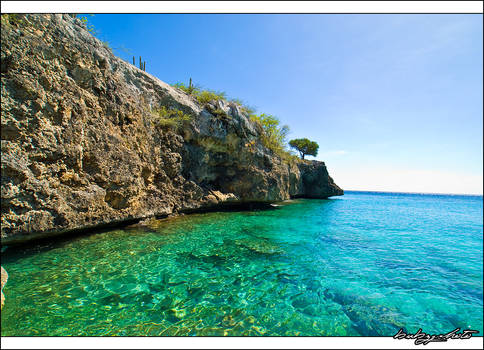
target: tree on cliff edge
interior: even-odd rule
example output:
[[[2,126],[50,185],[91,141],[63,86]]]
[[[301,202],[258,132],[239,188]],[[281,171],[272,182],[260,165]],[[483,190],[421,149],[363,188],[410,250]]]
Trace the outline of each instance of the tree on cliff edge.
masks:
[[[306,138],[301,138],[303,139],[298,139],[290,140],[289,143],[290,146],[298,151],[299,151],[301,158],[304,159],[305,155],[309,155],[316,156],[318,152],[319,146],[317,143]]]

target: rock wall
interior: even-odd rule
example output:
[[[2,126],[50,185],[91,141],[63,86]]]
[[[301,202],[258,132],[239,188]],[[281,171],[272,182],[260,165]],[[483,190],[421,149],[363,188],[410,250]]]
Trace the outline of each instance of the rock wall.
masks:
[[[2,244],[9,244],[42,236],[62,233],[70,230],[94,227],[154,216],[162,216],[193,209],[207,208],[227,203],[270,202],[296,197],[326,198],[344,193],[329,176],[324,163],[315,161],[289,165],[261,144],[261,127],[250,120],[238,105],[223,100],[203,106],[190,96],[113,55],[103,43],[91,35],[80,20],[68,15],[51,15],[19,15],[11,19],[2,17],[1,48],[1,147],[2,155],[1,174],[1,230]],[[162,106],[179,110],[193,118],[179,131],[159,124],[154,112]],[[214,110],[223,110],[225,116],[221,117]]]

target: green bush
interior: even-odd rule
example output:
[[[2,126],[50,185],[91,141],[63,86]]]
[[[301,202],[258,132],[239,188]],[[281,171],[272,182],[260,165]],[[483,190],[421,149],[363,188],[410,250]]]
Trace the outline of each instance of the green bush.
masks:
[[[25,23],[24,22],[22,18],[21,18],[19,14],[12,13],[8,14],[1,14],[1,19],[2,23],[9,24],[13,25],[18,26]]]
[[[237,98],[233,98],[228,101],[237,105],[242,106],[244,105],[242,100],[241,100]]]
[[[78,15],[76,14],[71,14],[71,16],[75,18],[79,18],[85,25],[88,32],[89,32],[93,35],[97,35],[98,34],[94,26],[94,25],[89,22],[87,17],[85,16],[78,17]],[[89,14],[89,16],[94,16],[93,14]]]
[[[213,101],[217,101],[226,99],[226,94],[223,92],[217,92],[209,90],[201,90],[196,96],[197,100],[203,105],[207,104]]]
[[[156,124],[162,127],[177,130],[188,122],[192,121],[192,115],[186,114],[182,111],[174,108],[168,108],[162,105],[159,109],[153,110],[152,115]]]
[[[218,92],[211,90],[203,90],[198,86],[192,84],[191,78],[188,87],[183,83],[176,83],[172,85],[172,86],[181,90],[190,95],[195,97],[197,101],[219,120],[231,119],[229,115],[219,107],[213,108],[209,103],[227,99],[225,92]]]
[[[256,109],[257,108],[246,105],[242,105],[242,109],[241,107],[242,112],[246,114],[252,119],[256,118],[257,117],[256,113]]]
[[[227,96],[226,96],[225,92],[218,92],[206,89],[201,89],[201,87],[197,85],[191,85],[191,78],[188,87],[183,83],[176,83],[171,86],[180,89],[186,93],[190,95],[195,97],[200,104],[205,105],[213,101],[226,100]]]
[[[287,152],[285,149],[285,144],[287,136],[289,132],[289,128],[286,124],[281,126],[278,118],[272,115],[266,114],[262,114],[258,116],[256,115],[251,115],[251,120],[259,124],[262,128],[264,132],[262,136],[262,141],[263,145],[271,150],[276,154],[280,156],[283,152]]]
[[[290,128],[286,125],[280,125],[279,119],[274,116],[267,114],[256,115],[256,109],[245,104],[239,99],[229,99],[230,102],[241,107],[241,111],[248,116],[250,120],[260,125],[263,130],[261,137],[262,144],[287,163],[294,164],[300,161],[297,156],[286,149],[286,139]],[[227,95],[223,92],[216,92],[212,90],[202,89],[198,86],[193,86],[190,79],[189,87],[182,83],[178,83],[171,85],[196,98],[198,102],[208,109],[209,112],[221,120],[231,117],[219,107],[215,108],[210,105],[210,102],[214,101],[227,100]]]
[[[174,87],[180,89],[186,93],[190,95],[192,95],[197,96],[200,92],[200,87],[195,85],[191,85],[187,86],[183,83],[176,83],[172,85]]]

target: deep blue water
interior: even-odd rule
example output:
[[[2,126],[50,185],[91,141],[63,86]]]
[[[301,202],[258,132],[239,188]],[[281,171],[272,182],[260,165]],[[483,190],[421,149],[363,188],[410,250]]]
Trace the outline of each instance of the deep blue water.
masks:
[[[21,250],[8,248],[2,255],[2,264],[10,275],[5,291],[7,299],[2,314],[1,335],[330,335],[393,335],[401,328],[409,332],[446,333],[458,327],[483,331],[483,196],[436,195],[358,192],[346,192],[345,196],[322,200],[301,199],[284,202],[272,210],[197,214],[156,222],[146,228],[135,227],[94,234]]]

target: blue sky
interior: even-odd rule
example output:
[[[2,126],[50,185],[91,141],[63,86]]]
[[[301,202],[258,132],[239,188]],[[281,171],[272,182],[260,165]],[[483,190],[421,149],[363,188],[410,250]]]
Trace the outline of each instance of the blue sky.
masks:
[[[261,112],[275,115],[291,128],[290,138],[306,137],[320,143],[320,153],[316,159],[325,161],[333,178],[343,189],[390,191],[446,193],[482,193],[483,153],[483,76],[482,15],[404,15],[350,15],[281,15],[163,14],[109,15],[98,14],[88,18],[98,31],[97,37],[108,42],[115,48],[126,47],[130,53],[118,49],[113,52],[130,63],[133,55],[144,57],[147,72],[168,83],[187,82],[190,77],[200,86],[226,92],[228,96],[241,99]]]

